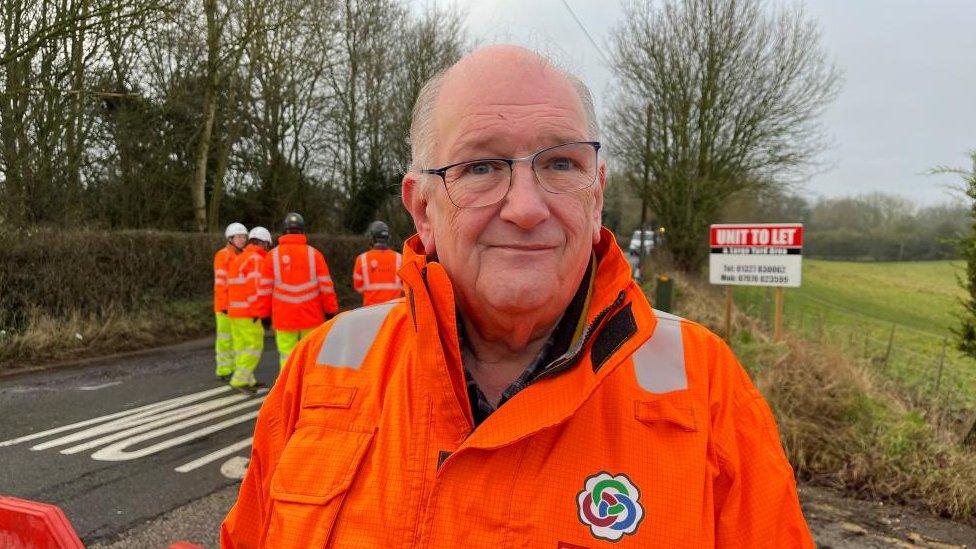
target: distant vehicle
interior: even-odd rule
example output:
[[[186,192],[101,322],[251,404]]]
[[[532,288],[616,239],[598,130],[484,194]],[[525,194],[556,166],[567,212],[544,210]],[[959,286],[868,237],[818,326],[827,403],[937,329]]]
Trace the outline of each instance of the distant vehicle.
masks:
[[[631,255],[640,255],[641,239],[641,231],[638,230],[633,233],[628,250]],[[644,229],[644,253],[645,255],[651,251],[654,247],[655,237],[655,231],[648,229]]]

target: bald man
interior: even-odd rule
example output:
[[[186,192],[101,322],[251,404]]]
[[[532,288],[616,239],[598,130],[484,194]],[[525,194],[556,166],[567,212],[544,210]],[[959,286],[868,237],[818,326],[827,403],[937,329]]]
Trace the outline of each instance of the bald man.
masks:
[[[782,449],[771,412],[725,343],[699,325],[652,309],[631,278],[629,264],[600,220],[606,176],[591,96],[582,82],[521,47],[496,46],[477,50],[425,85],[418,98],[411,130],[412,168],[402,181],[402,198],[418,232],[405,243],[401,271],[405,298],[344,313],[306,337],[292,355],[258,416],[251,461],[237,502],[221,528],[224,547],[591,547],[813,547],[799,507],[793,473]]]

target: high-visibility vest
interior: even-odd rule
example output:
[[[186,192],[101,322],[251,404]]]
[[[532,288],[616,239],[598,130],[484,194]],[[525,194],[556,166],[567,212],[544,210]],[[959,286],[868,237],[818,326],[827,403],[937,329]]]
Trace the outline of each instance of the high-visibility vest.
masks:
[[[402,255],[390,249],[372,249],[358,256],[355,263],[353,278],[354,289],[363,296],[363,305],[366,306],[395,299],[402,295],[402,284],[397,273],[401,267]]]
[[[227,244],[225,247],[218,250],[214,256],[213,264],[214,280],[214,312],[225,312],[228,308],[228,289],[227,285],[228,271],[231,261],[240,253],[232,244]]]
[[[274,329],[290,331],[314,328],[325,321],[325,313],[334,314],[338,311],[338,303],[334,286],[328,266],[322,253],[307,244],[306,236],[302,234],[287,234],[279,237],[279,245],[270,252],[263,266],[261,284],[269,304]]]
[[[564,354],[544,365],[535,379],[475,427],[461,357],[454,287],[441,263],[429,260],[418,237],[406,241],[401,276],[407,291],[403,299],[345,312],[300,341],[262,406],[255,427],[251,459],[236,502],[221,528],[223,548],[496,547],[620,547],[813,548],[812,540],[799,505],[793,472],[782,447],[771,411],[725,342],[700,325],[653,309],[632,278],[630,265],[606,228],[593,251],[597,259],[587,304],[579,315],[586,327]]]
[[[263,318],[269,315],[270,311],[266,306],[264,290],[260,286],[260,281],[262,266],[267,252],[261,246],[250,244],[231,262],[228,272],[228,315],[233,318]]]

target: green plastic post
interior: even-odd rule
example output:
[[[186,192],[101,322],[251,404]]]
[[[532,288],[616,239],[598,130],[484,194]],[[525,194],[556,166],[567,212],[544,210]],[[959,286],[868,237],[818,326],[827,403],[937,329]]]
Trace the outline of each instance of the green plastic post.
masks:
[[[666,275],[662,274],[657,277],[654,303],[654,307],[660,311],[671,312],[673,299],[673,280]]]

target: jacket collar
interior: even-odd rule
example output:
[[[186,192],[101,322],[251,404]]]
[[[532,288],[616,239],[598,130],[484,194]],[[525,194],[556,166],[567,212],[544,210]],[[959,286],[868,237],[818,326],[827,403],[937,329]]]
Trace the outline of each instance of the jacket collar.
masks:
[[[486,448],[501,446],[566,420],[576,411],[602,381],[649,337],[656,323],[644,295],[632,279],[632,270],[610,231],[602,227],[600,241],[594,248],[597,266],[589,308],[585,311],[586,327],[583,335],[566,354],[566,363],[538,380],[496,410],[466,441],[465,445]],[[403,264],[399,274],[405,285],[414,328],[425,348],[439,348],[451,387],[462,413],[473,426],[461,361],[456,322],[456,308],[452,284],[443,266],[427,255],[418,236],[414,235],[404,243]],[[598,365],[591,364],[588,354],[603,327],[623,316],[625,326]],[[519,403],[528,399],[545,406],[533,405],[530,413]]]
[[[278,245],[287,244],[307,244],[307,238],[305,234],[286,234],[279,236],[278,241]]]
[[[256,254],[263,257],[267,254],[267,251],[262,247],[258,245],[254,244],[248,244],[241,253]]]

